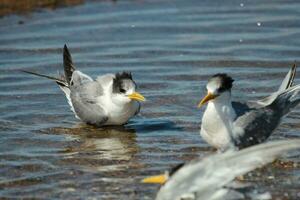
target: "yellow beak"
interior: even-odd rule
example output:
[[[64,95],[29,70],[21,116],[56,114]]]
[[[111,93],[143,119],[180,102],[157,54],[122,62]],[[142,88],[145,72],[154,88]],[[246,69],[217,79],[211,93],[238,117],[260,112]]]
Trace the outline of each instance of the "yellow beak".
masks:
[[[198,105],[198,108],[202,107],[205,103],[211,100],[216,98],[217,96],[212,94],[212,93],[207,92],[209,93],[202,99]]]
[[[147,100],[143,97],[145,96],[143,96],[139,93],[137,92],[135,92],[127,96],[130,98],[130,99],[140,101],[144,101]]]
[[[167,180],[167,175],[163,174],[161,175],[153,176],[146,178],[142,180],[142,183],[146,183],[161,184],[161,185],[164,184]]]

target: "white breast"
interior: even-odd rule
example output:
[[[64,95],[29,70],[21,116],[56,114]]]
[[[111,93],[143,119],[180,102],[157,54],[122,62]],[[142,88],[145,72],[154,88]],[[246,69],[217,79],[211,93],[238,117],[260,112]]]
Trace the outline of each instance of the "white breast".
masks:
[[[121,107],[119,106],[114,105],[114,106],[107,108],[107,112],[109,117],[107,123],[106,121],[106,125],[120,125],[124,124],[132,117],[133,117],[139,108],[139,106],[138,102],[134,101],[131,102]]]
[[[235,113],[231,105],[221,104],[217,103],[209,102],[202,119],[202,123],[200,133],[204,140],[210,144],[211,145],[219,149],[225,149],[230,146],[232,145],[231,142],[231,138],[233,125],[233,121],[235,118]]]
[[[139,103],[135,101],[132,101],[128,103],[121,104],[117,104],[113,102],[111,97],[112,89],[112,81],[111,77],[107,76],[101,78],[101,80],[108,79],[108,80],[103,81],[106,83],[102,85],[102,86],[104,90],[104,95],[99,97],[98,97],[97,101],[100,106],[104,109],[105,113],[108,117],[108,119],[105,125],[122,125],[126,123],[131,117],[133,117],[139,108]]]

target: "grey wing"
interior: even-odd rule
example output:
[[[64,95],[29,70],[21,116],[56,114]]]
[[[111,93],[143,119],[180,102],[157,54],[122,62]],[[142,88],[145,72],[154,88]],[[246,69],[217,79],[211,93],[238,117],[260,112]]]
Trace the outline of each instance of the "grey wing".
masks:
[[[107,115],[105,113],[104,109],[98,103],[97,98],[103,95],[103,90],[100,84],[94,81],[93,81],[82,84],[72,86],[70,87],[71,91],[71,100],[75,111],[77,116],[83,121],[89,124],[100,126],[104,124],[108,119]]]
[[[281,117],[277,112],[272,109],[268,107],[262,107],[264,108],[251,109],[246,112],[242,115],[236,118],[234,125],[233,138],[236,146],[240,148],[244,148],[250,146],[264,142],[270,135],[275,128],[276,128],[280,121]]]
[[[185,165],[174,174],[161,188],[157,195],[156,200],[161,200],[178,199],[184,194],[191,194],[196,193],[197,199],[203,199],[207,200],[216,199],[224,199],[224,195],[226,195],[225,186],[232,181],[235,177],[246,173],[273,161],[277,157],[290,150],[299,148],[300,140],[291,140],[272,142],[256,145],[240,151],[231,151],[210,156],[203,159],[195,159],[188,164]]]
[[[75,71],[74,71],[71,78],[70,85],[75,86],[79,86],[92,82],[94,82],[92,78],[89,76],[77,70]]]
[[[115,75],[113,74],[104,74],[106,75],[98,76],[96,79],[96,80],[103,88],[104,86],[104,88],[109,86],[115,77]]]

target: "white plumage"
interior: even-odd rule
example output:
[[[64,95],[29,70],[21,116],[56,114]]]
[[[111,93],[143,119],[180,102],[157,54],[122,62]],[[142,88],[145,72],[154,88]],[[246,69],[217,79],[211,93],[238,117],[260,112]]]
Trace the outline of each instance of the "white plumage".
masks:
[[[66,45],[64,47],[64,68],[65,74],[61,79],[28,71],[24,71],[24,72],[48,78],[54,80],[59,86],[65,94],[69,105],[77,118],[89,124],[98,126],[111,125],[123,125],[132,117],[138,113],[140,109],[140,103],[137,101],[144,101],[145,99],[143,96],[135,91],[136,87],[136,83],[133,81],[131,73],[126,72],[114,74],[108,74],[98,77],[94,80],[89,76],[75,69],[72,58]]]
[[[195,159],[179,168],[174,174],[169,177],[165,183],[160,189],[156,196],[156,200],[181,200],[185,199],[198,200],[221,200],[228,199],[228,197],[233,198],[229,195],[238,195],[242,197],[244,194],[234,190],[231,186],[232,181],[237,177],[273,161],[274,159],[290,150],[300,148],[300,139],[295,140],[291,140],[270,142],[253,146],[239,151],[229,151],[209,156],[203,159]],[[262,197],[269,199],[271,196],[265,193]],[[184,197],[190,197],[188,198],[182,198]],[[151,177],[146,179],[151,179]]]
[[[284,116],[300,102],[300,98],[296,96],[300,91],[300,85],[292,86],[296,71],[296,66],[294,65],[288,73],[277,91],[264,99],[256,101],[251,101],[244,103],[231,101],[231,90],[233,79],[225,74],[216,74],[210,79],[207,85],[207,89],[208,93],[198,105],[201,106],[208,102],[208,104],[202,118],[200,133],[204,140],[221,151],[231,148],[239,149],[264,142],[278,126],[283,116]]]

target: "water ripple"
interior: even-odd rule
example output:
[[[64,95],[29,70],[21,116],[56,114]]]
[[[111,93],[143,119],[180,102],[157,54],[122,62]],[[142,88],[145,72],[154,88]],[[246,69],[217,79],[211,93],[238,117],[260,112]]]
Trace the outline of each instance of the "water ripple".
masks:
[[[300,3],[296,1],[225,1],[199,1],[195,0],[179,1],[147,1],[97,2],[89,1],[83,5],[49,11],[36,12],[26,16],[7,16],[0,19],[0,139],[0,157],[1,161],[0,174],[0,198],[48,198],[79,199],[83,198],[118,199],[153,199],[158,187],[141,185],[140,179],[149,174],[160,173],[171,166],[191,159],[199,155],[204,156],[214,151],[199,137],[199,124],[203,110],[196,109],[196,105],[204,94],[206,81],[212,74],[222,72],[231,74],[235,81],[233,95],[235,99],[245,100],[263,97],[276,90],[292,63],[297,60],[300,52],[299,45],[300,28],[299,13]],[[62,47],[66,43],[69,47],[77,68],[94,77],[101,74],[125,70],[132,72],[140,90],[148,100],[143,106],[141,113],[122,128],[118,127],[98,129],[82,124],[75,119],[62,93],[55,83],[22,73],[18,70],[25,69],[56,76],[62,71]],[[281,198],[284,193],[295,199],[297,194],[294,189],[300,187],[296,179],[285,180],[291,173],[300,174],[299,168],[284,170],[272,167],[277,179],[271,182],[260,176],[253,176],[250,180]],[[299,110],[297,109],[285,119],[272,138],[287,138],[299,136]],[[19,19],[25,23],[19,24]]]

